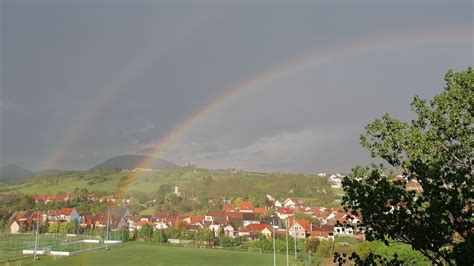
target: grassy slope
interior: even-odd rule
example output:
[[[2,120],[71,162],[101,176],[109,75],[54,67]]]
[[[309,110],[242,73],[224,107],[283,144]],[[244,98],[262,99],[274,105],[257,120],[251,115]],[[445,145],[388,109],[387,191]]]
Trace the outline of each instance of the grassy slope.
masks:
[[[126,172],[105,172],[99,173],[95,172],[87,173],[76,173],[58,176],[44,177],[38,177],[22,184],[4,185],[0,194],[14,193],[37,194],[50,194],[54,195],[63,192],[72,192],[76,188],[86,188],[90,191],[100,191],[115,192],[122,185],[121,180],[128,175],[133,176],[131,184],[124,187],[127,190],[138,190],[146,193],[157,190],[161,184],[170,183],[175,183],[179,184],[189,180],[197,176],[191,171],[183,169],[177,170],[169,170],[157,172],[144,172],[137,174]]]
[[[37,177],[31,180],[21,184],[6,184],[1,186],[0,194],[18,193],[33,194],[48,194],[53,195],[66,192],[72,192],[76,188],[86,188],[90,191],[98,191],[117,192],[119,187],[126,191],[140,191],[147,193],[158,190],[159,186],[163,184],[179,185],[181,190],[181,185],[193,182],[200,182],[204,176],[212,176],[213,180],[218,182],[214,184],[219,188],[213,188],[213,191],[219,191],[223,194],[231,196],[232,193],[238,195],[250,188],[255,192],[264,193],[273,191],[277,194],[285,194],[294,187],[293,181],[298,180],[305,180],[299,186],[301,188],[312,187],[317,188],[322,187],[306,178],[297,175],[283,174],[256,174],[226,171],[212,170],[195,170],[184,168],[179,169],[158,171],[156,172],[142,172],[138,173],[132,172],[106,172],[102,171],[88,172],[79,172],[57,176],[45,177]],[[239,180],[252,185],[247,188],[241,187],[239,183],[235,183]],[[238,188],[243,189],[240,192]],[[325,188],[330,191],[329,187]],[[127,176],[132,177],[127,179]]]
[[[22,265],[105,265],[201,265],[273,265],[273,256],[270,252],[265,254],[235,251],[208,249],[182,248],[178,247],[158,246],[145,245],[141,244],[131,243],[112,247],[110,251],[101,250],[93,252],[80,254],[69,257],[58,259],[54,261],[51,257],[44,257],[39,261],[34,264],[31,258],[22,261]],[[283,255],[277,255],[277,265],[286,265],[286,257]],[[290,264],[294,265],[293,259],[290,259]]]

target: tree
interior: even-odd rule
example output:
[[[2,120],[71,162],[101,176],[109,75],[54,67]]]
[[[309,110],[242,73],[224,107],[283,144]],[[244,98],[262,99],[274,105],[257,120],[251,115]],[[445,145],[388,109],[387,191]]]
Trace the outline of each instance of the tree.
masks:
[[[124,243],[129,241],[130,239],[130,235],[128,229],[125,227],[123,227],[120,231],[120,237],[122,241],[123,243],[124,241]]]
[[[69,222],[62,222],[59,226],[59,232],[62,234],[66,234],[68,233],[68,229],[70,224]]]
[[[167,240],[165,235],[163,231],[164,230],[157,230],[154,234],[154,238],[155,242],[160,243],[166,243]]]
[[[48,232],[51,233],[58,233],[59,231],[59,224],[57,222],[53,222],[49,224]]]
[[[450,71],[445,75],[446,87],[443,91],[428,102],[416,96],[411,105],[417,117],[409,123],[392,118],[387,114],[368,125],[365,134],[361,136],[361,145],[371,151],[373,157],[385,160],[391,169],[399,169],[403,171],[403,178],[396,178],[393,173],[387,175],[387,165],[373,165],[369,167],[356,167],[348,177],[343,180],[343,185],[346,195],[343,199],[346,208],[351,210],[355,214],[362,214],[367,240],[381,240],[387,244],[390,238],[410,245],[436,264],[451,263],[462,265],[474,265],[474,242],[472,210],[473,198],[473,153],[474,73],[472,67],[457,73]]]
[[[70,221],[72,222],[68,222],[67,231],[69,233],[77,233],[78,227],[78,222],[76,221]]]
[[[320,243],[320,240],[316,238],[308,238],[305,242],[305,251],[308,252],[315,253]]]
[[[144,239],[148,241],[150,241],[152,238],[153,234],[153,230],[152,226],[148,224],[144,224],[140,229],[138,233],[139,236]]]

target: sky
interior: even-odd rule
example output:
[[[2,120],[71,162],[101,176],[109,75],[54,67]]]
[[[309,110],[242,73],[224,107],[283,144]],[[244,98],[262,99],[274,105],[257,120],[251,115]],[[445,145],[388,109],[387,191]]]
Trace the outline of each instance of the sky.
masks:
[[[185,165],[189,163],[206,168],[234,168],[252,171],[281,172],[346,172],[356,165],[371,163],[370,154],[359,145],[359,137],[367,124],[386,113],[406,121],[413,118],[409,105],[414,95],[429,99],[444,89],[443,77],[448,69],[459,71],[473,65],[473,3],[469,1],[224,1],[4,1],[0,2],[1,21],[0,94],[0,165],[17,164],[31,170],[48,169],[87,169],[113,156],[125,154],[150,154],[162,138],[168,140],[154,156]]]

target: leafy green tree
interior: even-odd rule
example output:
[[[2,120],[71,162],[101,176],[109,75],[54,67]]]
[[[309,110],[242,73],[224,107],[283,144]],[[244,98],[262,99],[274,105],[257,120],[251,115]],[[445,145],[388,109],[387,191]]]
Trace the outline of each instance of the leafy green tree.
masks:
[[[164,230],[157,230],[154,234],[154,238],[155,242],[160,243],[166,243],[167,241],[167,239],[164,233]]]
[[[308,252],[315,253],[320,243],[320,240],[316,238],[310,238],[305,241],[305,251]]]
[[[403,170],[403,178],[395,178],[392,174],[386,175],[387,170],[384,166],[356,167],[348,177],[344,179],[343,184],[346,195],[343,199],[345,206],[353,212],[362,214],[367,240],[381,240],[388,244],[388,239],[393,239],[410,245],[431,260],[433,264],[452,263],[463,265],[474,265],[474,243],[472,207],[474,190],[473,171],[473,153],[474,73],[472,67],[457,73],[450,71],[445,76],[446,85],[445,90],[428,102],[416,96],[411,105],[417,117],[410,122],[404,122],[393,118],[387,114],[368,125],[365,134],[361,136],[361,145],[370,150],[373,157],[383,159],[393,168]]]
[[[48,232],[51,233],[58,233],[59,231],[59,224],[57,222],[53,222],[49,224]]]
[[[224,247],[230,247],[234,246],[234,242],[232,238],[228,237],[220,237],[219,236],[218,241],[219,246]]]
[[[150,241],[152,239],[153,235],[153,230],[152,226],[148,224],[144,224],[140,229],[138,233],[139,237],[140,237],[146,240],[146,241]]]
[[[70,221],[72,222],[68,222],[67,231],[69,233],[77,233],[78,229],[78,223],[75,221]]]
[[[59,232],[62,234],[66,234],[68,233],[69,223],[70,222],[64,222],[60,224],[59,227]]]
[[[120,231],[120,237],[123,242],[128,242],[130,239],[130,234],[127,228],[123,227]]]
[[[405,264],[410,265],[432,265],[429,261],[424,255],[417,251],[412,250],[412,248],[408,245],[391,241],[386,246],[383,242],[377,241],[365,241],[357,246],[357,253],[362,260],[366,261],[367,257],[373,254],[380,255],[382,259],[388,260],[392,258],[397,254],[397,260],[401,261]]]

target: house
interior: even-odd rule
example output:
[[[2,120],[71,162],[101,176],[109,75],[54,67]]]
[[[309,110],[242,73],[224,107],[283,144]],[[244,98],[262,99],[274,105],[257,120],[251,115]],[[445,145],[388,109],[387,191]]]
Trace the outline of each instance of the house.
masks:
[[[38,195],[40,196],[36,196],[32,199],[34,199],[35,203],[41,203],[58,202],[64,202],[69,200],[71,198],[67,195],[54,196],[46,195]]]
[[[300,200],[296,198],[288,198],[284,201],[283,205],[284,207],[288,207],[292,209],[296,208],[297,206],[301,204]]]
[[[240,202],[239,207],[239,211],[242,212],[253,212],[253,204],[252,202],[248,202],[242,201],[244,202]]]
[[[208,226],[209,230],[213,232],[215,237],[218,237],[219,235],[220,230],[221,226],[219,224],[215,224],[213,223]]]
[[[49,210],[47,214],[50,221],[57,222],[73,222],[73,221],[79,224],[81,221],[81,217],[75,208],[61,208],[63,209],[55,210]]]
[[[133,224],[132,227],[133,229],[138,231],[146,224],[150,225],[153,229],[154,228],[154,224],[151,222],[144,220],[142,221],[140,221]]]
[[[217,217],[225,217],[226,212],[225,211],[213,210],[209,210],[206,214],[204,218],[205,221],[210,222],[215,221],[213,220]]]
[[[258,238],[261,235],[265,237],[265,238],[269,238],[272,237],[272,236],[274,229],[272,226],[265,224],[250,224],[246,226],[245,227],[245,231],[249,232],[249,235],[254,238]]]
[[[196,232],[204,228],[204,226],[202,224],[198,223],[194,224],[189,224],[186,226],[186,230]]]
[[[250,237],[250,231],[245,227],[240,227],[238,231],[238,236],[246,237]]]
[[[166,222],[161,221],[157,221],[156,223],[155,221],[155,228],[158,229],[167,229],[169,227],[168,224],[164,223]]]
[[[273,207],[282,207],[283,205],[280,201],[276,200],[275,200],[273,205],[275,206]]]
[[[292,237],[294,237],[302,239],[306,238],[307,233],[309,235],[312,230],[312,224],[310,221],[304,220],[292,220],[289,225],[288,234]]]
[[[334,175],[334,174],[329,177],[329,181],[330,181],[332,187],[337,188],[343,187],[342,186],[342,181],[345,176],[338,173]]]
[[[317,226],[313,226],[312,229],[312,230],[310,233],[310,237],[319,239],[320,240],[325,240],[334,239],[334,226],[332,225],[321,225]]]
[[[266,194],[266,197],[268,201],[274,203],[276,200],[274,197],[269,194]]]
[[[275,208],[275,212],[280,219],[285,220],[293,216],[292,211],[292,209],[288,207],[277,207],[279,208]]]
[[[235,229],[230,223],[228,224],[224,227],[224,236],[229,237],[233,237],[231,238],[235,237],[236,233],[235,235]]]
[[[346,236],[352,236],[354,233],[354,227],[350,224],[344,223],[340,223],[338,220],[334,226],[334,235],[337,236],[343,235]]]
[[[235,211],[235,206],[233,204],[225,203],[223,206],[223,211],[228,212]]]
[[[17,221],[13,221],[13,222],[10,227],[10,232],[11,234],[15,234],[19,233],[20,229],[20,226]]]
[[[15,234],[21,231],[26,232],[35,230],[37,225],[41,226],[46,220],[46,216],[43,212],[39,211],[17,211],[11,216],[9,220],[10,224],[10,232]]]
[[[100,221],[100,215],[88,214],[86,213],[81,216],[80,225],[80,227],[84,228],[87,227],[93,228],[99,224],[96,222]],[[100,225],[100,222],[99,223]]]
[[[259,224],[260,222],[260,215],[259,215],[255,213],[243,213],[242,219],[243,221],[243,226],[246,226],[250,224]]]
[[[107,227],[107,223],[109,224],[108,225],[111,230],[115,230],[123,228],[128,227],[128,224],[127,219],[130,215],[130,210],[126,207],[113,207],[105,210],[99,216],[100,225],[98,226],[103,226]]]

